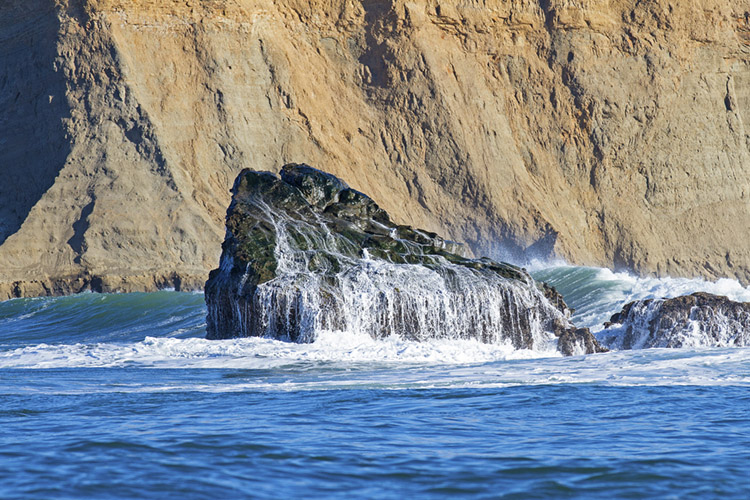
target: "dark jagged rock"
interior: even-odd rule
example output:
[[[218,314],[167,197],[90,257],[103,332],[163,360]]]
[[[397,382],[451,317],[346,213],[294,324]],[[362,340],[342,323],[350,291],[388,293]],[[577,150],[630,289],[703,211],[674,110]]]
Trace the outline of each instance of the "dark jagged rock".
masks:
[[[562,295],[553,287],[545,282],[543,282],[538,284],[544,295],[547,300],[555,307],[562,312],[567,316],[570,316],[574,311],[573,309],[569,308]]]
[[[568,320],[569,311],[562,298],[552,287],[535,282],[525,270],[509,264],[463,256],[462,245],[442,239],[437,234],[393,223],[387,213],[365,194],[352,189],[336,177],[306,165],[290,164],[282,168],[280,178],[271,173],[244,170],[234,183],[232,201],[227,213],[227,232],[219,268],[211,272],[206,288],[208,337],[213,339],[243,336],[266,336],[302,342],[311,341],[323,330],[348,330],[366,332],[376,338],[395,335],[414,340],[434,338],[474,338],[486,342],[507,342],[518,348],[542,348],[559,336],[559,350],[565,354],[600,352],[601,348],[588,330],[577,330]]]
[[[608,349],[599,344],[597,340],[588,328],[574,328],[565,329],[559,336],[558,341],[558,350],[563,354],[567,356],[583,353],[595,353],[608,352]]]
[[[669,299],[652,299],[636,301],[626,304],[620,312],[612,316],[602,332],[597,336],[609,347],[621,349],[636,349],[656,347],[670,348],[744,346],[750,345],[750,303],[735,302],[725,297],[700,292]]]

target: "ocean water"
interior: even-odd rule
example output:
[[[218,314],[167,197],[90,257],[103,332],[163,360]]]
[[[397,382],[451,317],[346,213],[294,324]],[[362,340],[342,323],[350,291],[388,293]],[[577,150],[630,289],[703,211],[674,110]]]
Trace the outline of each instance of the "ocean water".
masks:
[[[71,297],[10,300],[0,303],[0,498],[604,498],[750,498],[750,348],[622,351],[564,358],[551,351],[515,351],[507,346],[464,341],[410,342],[392,338],[377,342],[357,332],[324,334],[313,344],[298,345],[261,338],[206,341],[203,295],[192,293],[162,292],[151,294],[85,294]],[[575,310],[574,322],[595,330],[626,302],[638,298],[672,296],[703,290],[750,302],[750,291],[732,280],[643,279],[594,268],[536,266],[533,275],[556,286]]]

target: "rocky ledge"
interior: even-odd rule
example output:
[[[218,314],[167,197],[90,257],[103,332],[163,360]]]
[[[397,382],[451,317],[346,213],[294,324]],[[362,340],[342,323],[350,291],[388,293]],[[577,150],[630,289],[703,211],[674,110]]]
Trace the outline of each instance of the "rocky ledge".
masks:
[[[366,332],[376,339],[393,335],[412,340],[439,338],[478,339],[487,343],[508,343],[519,349],[543,349],[556,344],[562,354],[591,353],[603,350],[587,329],[577,329],[568,321],[569,312],[561,296],[551,287],[534,281],[525,270],[509,264],[465,257],[462,245],[443,239],[436,234],[393,223],[388,214],[366,195],[350,188],[336,177],[306,165],[292,164],[284,166],[279,177],[272,173],[243,170],[236,179],[226,220],[227,229],[219,268],[211,272],[205,288],[208,338],[215,339],[246,336],[261,336],[310,343],[323,330]]]
[[[726,297],[700,292],[692,294],[669,299],[653,299],[634,301],[624,306],[622,311],[612,316],[602,332],[598,335],[600,340],[610,348],[621,349],[639,349],[655,347],[668,348],[750,346],[750,303],[735,302]]]

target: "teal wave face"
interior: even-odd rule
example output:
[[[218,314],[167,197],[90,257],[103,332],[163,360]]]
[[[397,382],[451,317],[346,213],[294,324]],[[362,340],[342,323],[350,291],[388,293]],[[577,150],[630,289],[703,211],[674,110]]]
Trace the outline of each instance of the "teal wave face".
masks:
[[[627,290],[627,285],[622,279],[603,279],[601,275],[601,269],[585,267],[570,267],[565,266],[545,269],[537,271],[531,273],[534,278],[554,286],[563,296],[569,306],[575,310],[571,320],[578,326],[584,326],[596,330],[628,300],[629,294]]]
[[[72,344],[78,342],[94,343],[99,342],[136,342],[148,337],[205,337],[205,306],[202,294],[163,291],[154,293],[106,294],[88,293],[66,297],[19,299],[0,302],[0,345],[7,347],[38,344]]]

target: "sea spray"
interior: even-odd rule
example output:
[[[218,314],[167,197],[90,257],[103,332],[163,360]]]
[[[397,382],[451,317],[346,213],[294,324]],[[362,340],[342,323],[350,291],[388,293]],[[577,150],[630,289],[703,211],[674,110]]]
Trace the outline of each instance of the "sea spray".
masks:
[[[544,349],[518,350],[507,344],[487,344],[474,340],[435,339],[424,341],[405,340],[395,336],[375,340],[367,333],[320,331],[313,343],[299,344],[264,338],[241,338],[218,341],[205,340],[205,304],[200,294],[160,292],[148,294],[85,294],[65,297],[22,299],[0,302],[0,368],[48,368],[105,367],[278,369],[285,372],[310,369],[311,363],[324,368],[333,365],[350,368],[354,366],[471,365],[463,378],[453,366],[450,370],[456,385],[489,384],[595,382],[615,385],[648,384],[748,384],[749,348],[694,348],[627,351],[586,358],[585,365],[552,359],[561,353]],[[558,282],[579,282],[577,286],[605,291],[604,285],[625,290],[679,290],[672,286],[671,279],[636,278],[620,274],[608,275],[601,269],[565,266],[546,270],[558,276]],[[595,312],[575,298],[569,304],[579,311],[608,317],[623,308],[621,303],[598,304]],[[495,369],[481,365],[505,360],[517,360]],[[693,280],[695,289],[714,286],[711,282]],[[520,360],[541,357],[547,360],[520,364]],[[400,374],[388,383],[395,384],[405,377]],[[587,282],[578,280],[583,274],[592,276]],[[742,289],[737,283],[725,290]]]

